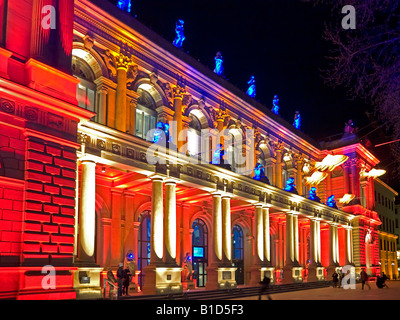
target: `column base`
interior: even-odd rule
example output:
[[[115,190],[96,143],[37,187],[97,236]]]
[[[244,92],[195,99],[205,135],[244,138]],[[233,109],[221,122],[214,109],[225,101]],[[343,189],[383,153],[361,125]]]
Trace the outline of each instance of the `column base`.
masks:
[[[80,300],[84,300],[101,299],[102,297],[102,293],[101,282],[100,278],[103,268],[99,267],[79,267],[73,271],[73,286],[76,292],[76,299]]]
[[[150,265],[144,268],[145,279],[144,284],[142,290],[143,294],[150,295],[156,295],[178,293],[183,293],[183,286],[181,282],[181,275],[182,267],[166,267],[152,266]]]
[[[195,289],[195,284],[193,280],[187,280],[182,282],[183,288],[184,290],[188,290]]]
[[[275,282],[274,275],[274,267],[270,267],[257,266],[255,267],[254,267],[250,270],[251,274],[250,286],[258,286],[265,276],[269,278],[271,282],[271,283]]]
[[[224,267],[220,266],[218,267],[209,267],[207,270],[207,277],[206,290],[230,289],[238,287],[235,278],[235,271],[238,269],[235,267]]]
[[[307,282],[312,282],[321,281],[325,280],[324,273],[324,267],[323,267],[316,265],[309,265],[307,269],[308,271]]]
[[[303,267],[297,266],[285,266],[283,269],[283,278],[282,283],[284,284],[288,284],[302,282],[303,280],[302,275],[302,271]]]

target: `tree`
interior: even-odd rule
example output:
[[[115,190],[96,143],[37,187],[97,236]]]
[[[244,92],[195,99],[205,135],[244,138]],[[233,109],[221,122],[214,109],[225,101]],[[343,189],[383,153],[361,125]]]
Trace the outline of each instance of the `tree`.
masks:
[[[332,20],[326,22],[324,33],[324,37],[330,45],[328,60],[328,67],[322,71],[322,75],[328,85],[335,87],[345,87],[352,96],[362,98],[374,108],[376,118],[384,123],[389,134],[389,140],[395,141],[400,139],[400,11],[400,0],[315,0],[315,5],[330,6]],[[356,20],[355,29],[345,29],[342,25],[342,20],[347,19],[346,13],[342,13],[342,8],[348,4],[354,7]],[[396,163],[396,171],[400,175],[400,142],[398,141],[390,144]]]

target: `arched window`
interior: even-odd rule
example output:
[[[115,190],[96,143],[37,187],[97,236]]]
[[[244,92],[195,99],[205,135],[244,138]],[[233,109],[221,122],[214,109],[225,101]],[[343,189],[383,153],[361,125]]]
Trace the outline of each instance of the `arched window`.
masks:
[[[77,87],[77,99],[79,107],[86,109],[90,111],[95,112],[95,108],[96,86],[94,82],[94,73],[88,63],[79,57],[72,55],[72,67],[73,75],[80,80],[80,82]]]
[[[137,262],[138,270],[143,271],[139,275],[139,284],[142,288],[144,281],[144,269],[150,262],[150,235],[151,229],[150,212],[146,211],[140,215],[139,220],[140,224],[138,238],[138,257]]]
[[[195,157],[200,157],[201,153],[201,129],[202,129],[200,121],[194,114],[195,113],[191,113],[190,112],[189,117],[191,120],[189,127],[187,141],[188,141],[187,145],[187,149],[190,156]]]
[[[135,136],[146,139],[148,131],[156,128],[157,113],[156,110],[156,104],[151,93],[155,89],[149,84],[144,83],[138,87],[137,91],[140,95],[137,101],[136,111],[135,118]],[[153,139],[148,139],[151,141]]]
[[[207,279],[207,274],[206,270],[208,263],[208,234],[207,227],[203,220],[197,218],[192,225],[193,232],[192,239],[192,251],[193,263],[194,279],[196,279],[198,287],[205,287]]]
[[[236,224],[233,228],[233,237],[232,241],[233,241],[232,245],[233,253],[232,251],[232,256],[233,260],[243,260],[243,233],[241,227],[237,225]]]
[[[238,225],[234,225],[232,232],[233,232],[232,243],[232,261],[233,265],[237,268],[235,272],[235,278],[238,285],[244,284],[244,248],[243,233],[242,228]]]

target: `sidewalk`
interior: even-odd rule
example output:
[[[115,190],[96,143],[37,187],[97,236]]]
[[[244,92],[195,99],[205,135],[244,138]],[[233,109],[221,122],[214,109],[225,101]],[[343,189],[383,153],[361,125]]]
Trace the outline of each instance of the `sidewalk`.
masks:
[[[377,289],[375,282],[369,282],[371,289],[370,291],[366,285],[362,291],[361,284],[357,284],[355,289],[331,288],[333,287],[296,291],[292,292],[271,294],[272,300],[400,300],[400,281],[386,281],[389,288]],[[253,296],[249,297],[233,299],[236,300],[258,300],[258,296]],[[267,296],[263,296],[261,300],[267,300]]]

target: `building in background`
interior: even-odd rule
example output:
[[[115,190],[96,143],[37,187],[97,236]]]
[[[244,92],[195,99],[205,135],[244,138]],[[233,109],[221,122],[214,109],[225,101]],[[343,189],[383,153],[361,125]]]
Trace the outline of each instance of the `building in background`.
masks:
[[[396,212],[396,198],[399,194],[379,178],[375,180],[375,209],[382,223],[378,228],[379,238],[381,273],[385,273],[390,279],[398,279],[398,263],[397,254],[398,244],[397,244],[399,235],[397,228],[398,224]]]
[[[277,283],[330,280],[333,272],[346,265],[353,265],[358,273],[364,268],[372,275],[379,274],[379,218],[375,206],[373,170],[380,161],[361,144],[353,132],[346,130],[341,139],[319,144],[227,81],[110,3],[103,1],[76,0],[54,1],[43,14],[42,0],[32,0],[21,6],[17,1],[1,1],[0,98],[0,298],[31,299],[80,299],[100,297],[107,269],[115,271],[121,262],[133,269],[138,290],[146,294],[181,293],[185,288],[225,289],[243,285],[257,285],[265,274]],[[255,175],[255,167],[264,173]]]

